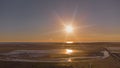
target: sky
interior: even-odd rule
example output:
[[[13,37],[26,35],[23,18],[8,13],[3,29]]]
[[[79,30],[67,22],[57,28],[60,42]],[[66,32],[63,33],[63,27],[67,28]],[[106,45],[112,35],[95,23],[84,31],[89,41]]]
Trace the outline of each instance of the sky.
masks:
[[[85,42],[110,42],[120,42],[120,0],[0,0],[0,42],[62,42],[66,41]],[[71,21],[74,28],[74,29],[73,33],[69,33],[69,34],[64,31],[65,27],[65,25],[71,25]]]

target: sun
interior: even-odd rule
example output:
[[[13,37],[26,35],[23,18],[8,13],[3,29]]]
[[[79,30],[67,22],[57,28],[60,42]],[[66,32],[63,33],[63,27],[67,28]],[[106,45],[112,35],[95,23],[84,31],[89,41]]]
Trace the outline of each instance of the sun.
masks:
[[[73,27],[71,25],[67,25],[65,28],[66,32],[69,33],[73,32]]]

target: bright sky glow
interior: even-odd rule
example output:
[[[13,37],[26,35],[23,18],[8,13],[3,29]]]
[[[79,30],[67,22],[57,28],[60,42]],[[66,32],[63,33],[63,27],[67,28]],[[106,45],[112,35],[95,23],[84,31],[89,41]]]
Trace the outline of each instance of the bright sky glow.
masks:
[[[0,42],[66,42],[66,40],[71,40],[75,42],[120,42],[120,10],[119,8],[120,4],[120,0],[68,0],[25,0],[0,0],[0,25]]]

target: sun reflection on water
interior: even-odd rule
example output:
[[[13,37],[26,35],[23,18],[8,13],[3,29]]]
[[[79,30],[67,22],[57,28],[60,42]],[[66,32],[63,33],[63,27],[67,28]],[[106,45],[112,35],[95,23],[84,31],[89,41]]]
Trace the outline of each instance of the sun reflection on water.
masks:
[[[68,62],[72,62],[71,57],[70,59],[69,57]]]
[[[72,49],[66,49],[66,54],[70,54],[74,52],[73,51]]]
[[[70,44],[75,42],[71,41],[67,41],[66,43]]]

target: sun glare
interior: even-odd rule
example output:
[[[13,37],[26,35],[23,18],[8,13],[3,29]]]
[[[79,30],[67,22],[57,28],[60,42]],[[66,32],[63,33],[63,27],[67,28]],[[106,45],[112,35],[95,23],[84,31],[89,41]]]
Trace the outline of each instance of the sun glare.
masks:
[[[69,33],[73,32],[73,27],[71,25],[67,25],[69,26],[66,26],[65,30],[67,30],[65,31]]]

